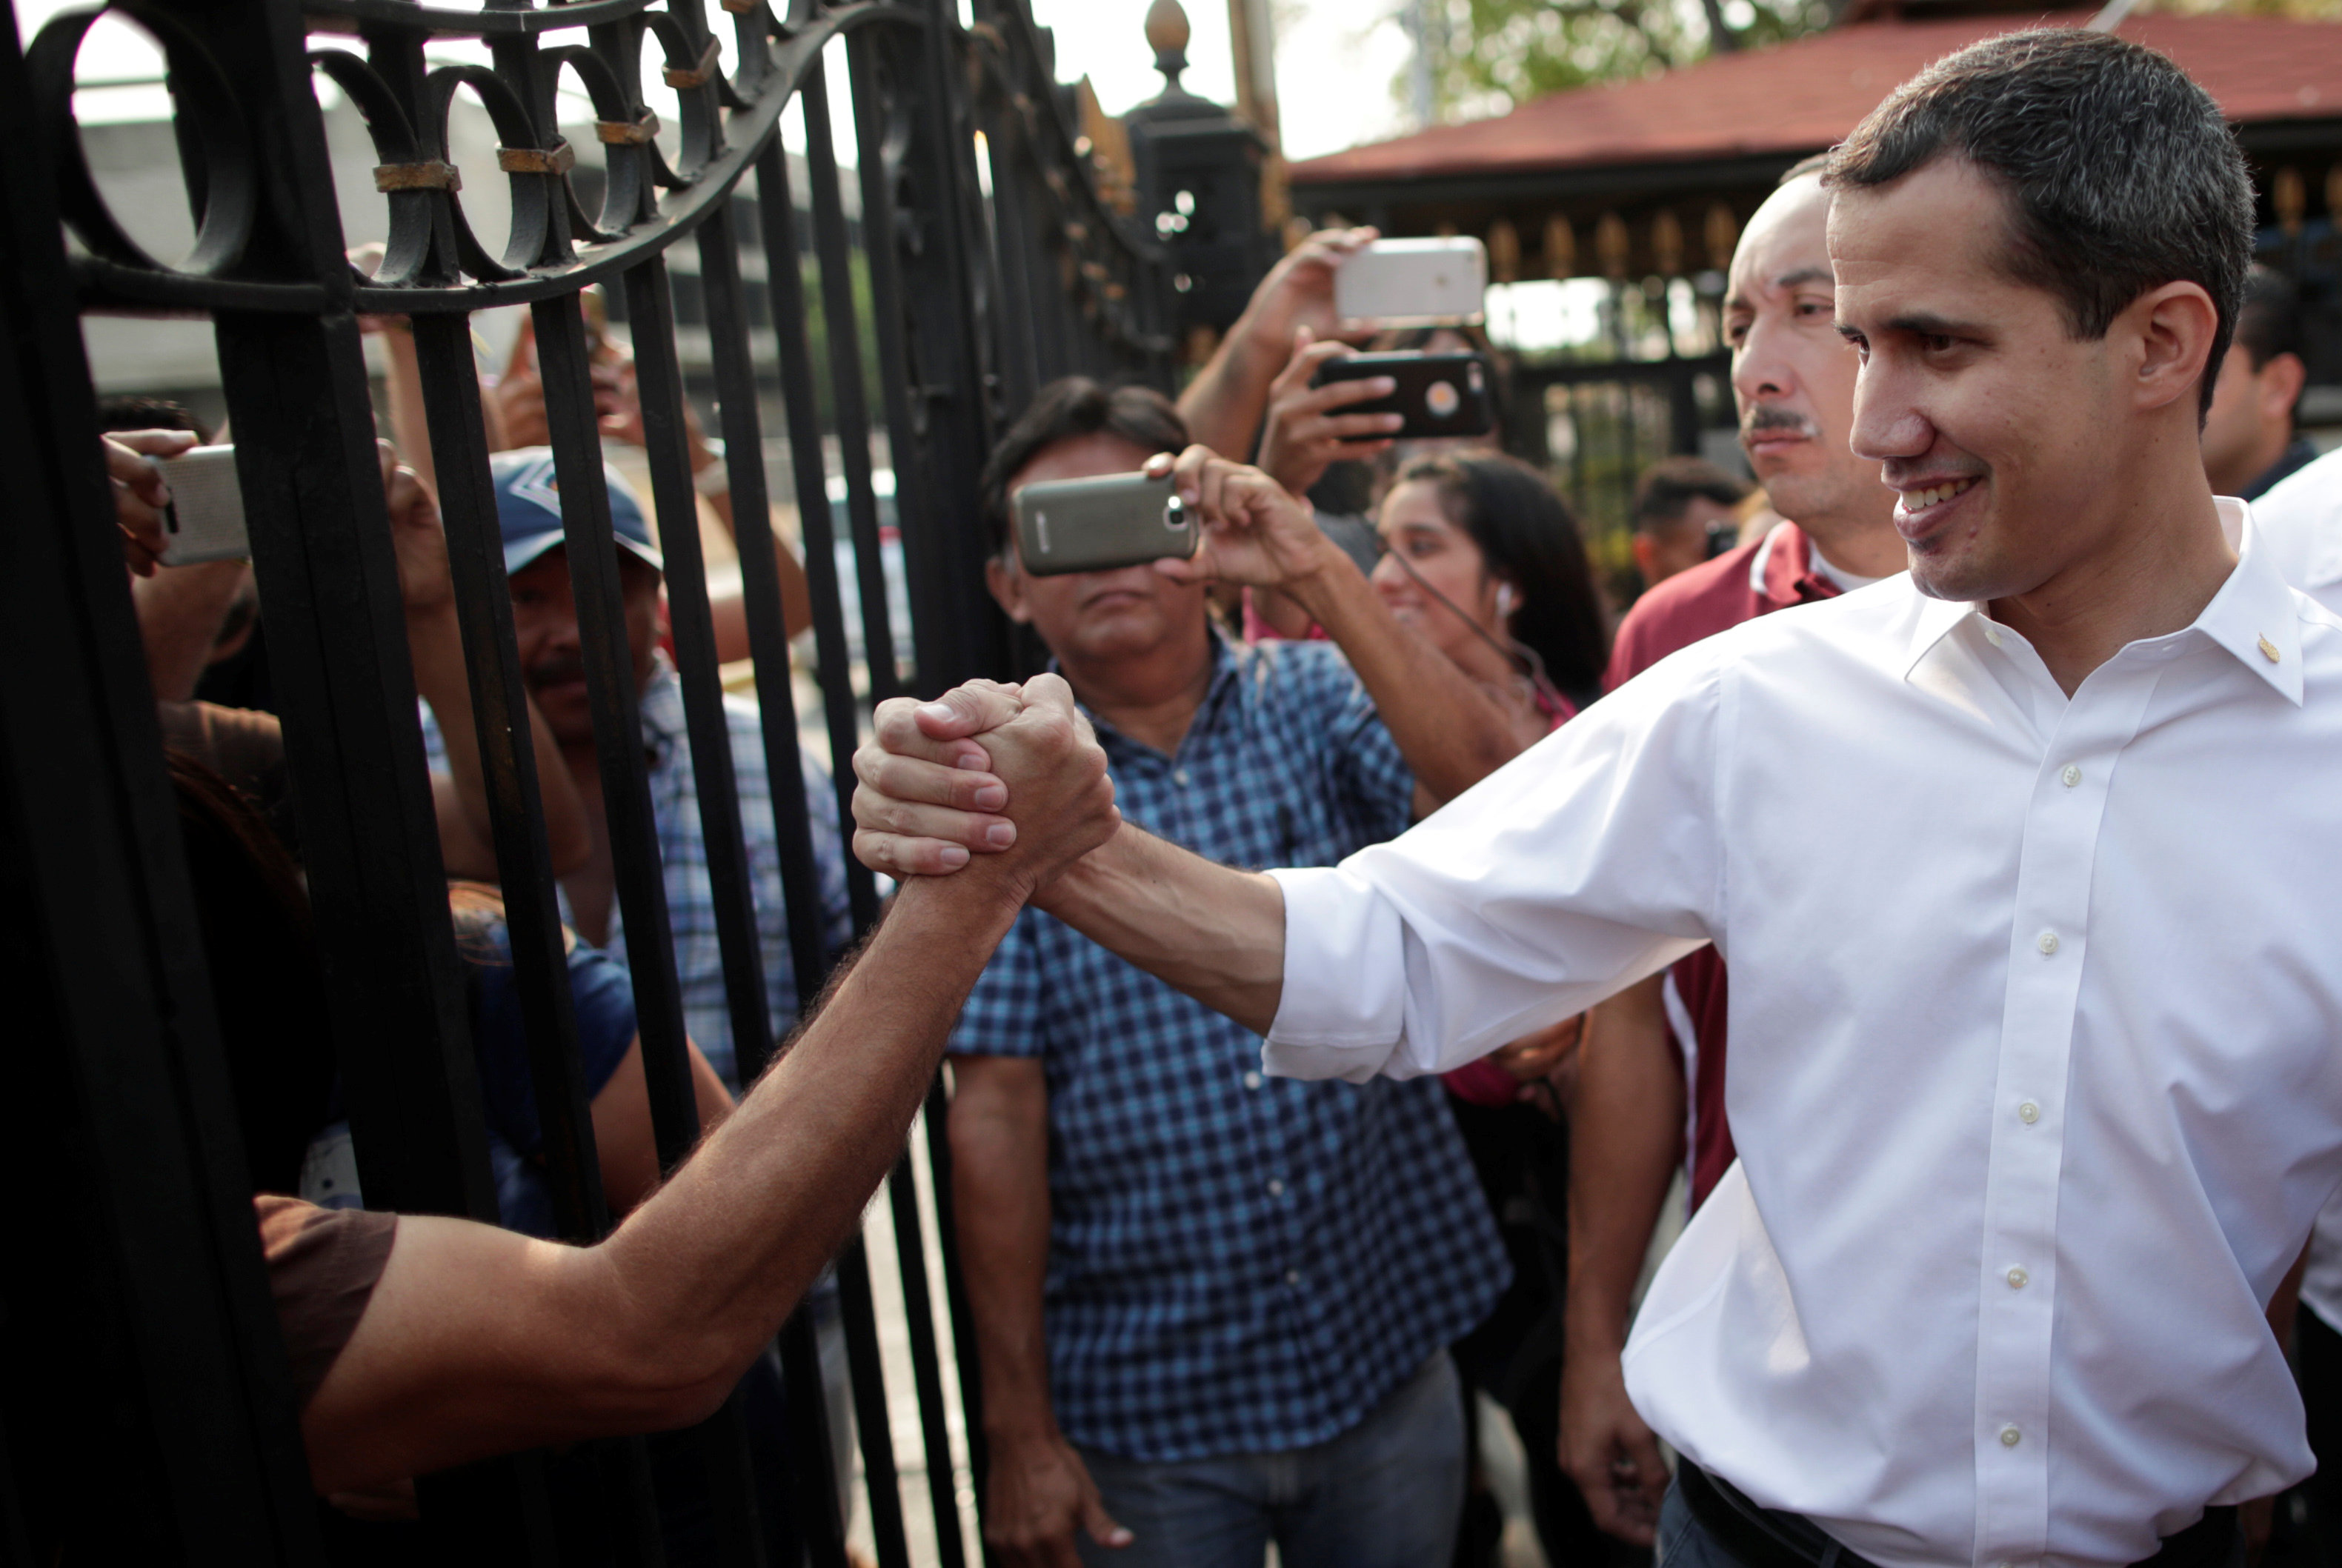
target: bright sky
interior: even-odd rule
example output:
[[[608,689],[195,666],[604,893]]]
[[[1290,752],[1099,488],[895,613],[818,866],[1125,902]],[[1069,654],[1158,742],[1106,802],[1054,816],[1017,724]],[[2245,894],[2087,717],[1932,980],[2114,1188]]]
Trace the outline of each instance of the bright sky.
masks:
[[[1272,0],[1277,21],[1278,101],[1286,152],[1290,158],[1306,158],[1401,134],[1407,128],[1392,84],[1408,58],[1410,45],[1396,18],[1398,0]],[[1030,0],[1036,21],[1055,29],[1059,75],[1070,80],[1086,72],[1106,112],[1117,115],[1162,89],[1142,28],[1149,0]],[[1204,96],[1232,105],[1236,97],[1226,0],[1185,0],[1192,29],[1185,85]]]
[[[1407,58],[1408,44],[1396,18],[1396,0],[1273,0],[1278,21],[1278,90],[1286,150],[1290,157],[1304,158],[1402,133],[1406,126],[1391,85]],[[1056,31],[1059,73],[1068,80],[1087,73],[1107,113],[1118,114],[1162,88],[1142,31],[1148,0],[1031,0],[1036,19]],[[1226,0],[1188,0],[1192,34],[1186,85],[1224,104],[1236,99]],[[109,18],[95,26],[81,53],[78,75],[85,82],[159,75],[161,59],[141,33]],[[85,95],[79,109],[84,118],[151,118],[168,114],[160,88],[131,88]],[[16,14],[26,39],[52,15],[80,0],[17,0]]]

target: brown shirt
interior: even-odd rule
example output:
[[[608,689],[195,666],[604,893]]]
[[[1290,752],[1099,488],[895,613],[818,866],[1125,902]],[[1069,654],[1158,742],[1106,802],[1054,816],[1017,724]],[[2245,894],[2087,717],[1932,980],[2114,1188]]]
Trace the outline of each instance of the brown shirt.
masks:
[[[257,1193],[253,1202],[272,1292],[300,1405],[305,1408],[355,1330],[387,1262],[395,1237],[396,1215],[359,1210],[327,1210],[291,1197]]]

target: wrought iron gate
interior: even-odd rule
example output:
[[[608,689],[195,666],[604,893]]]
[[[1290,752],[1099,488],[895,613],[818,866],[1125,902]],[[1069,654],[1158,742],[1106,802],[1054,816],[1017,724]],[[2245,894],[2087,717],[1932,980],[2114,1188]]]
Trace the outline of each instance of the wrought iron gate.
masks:
[[[664,1162],[681,1155],[696,1132],[577,294],[598,282],[620,298],[632,334],[679,667],[742,1077],[752,1078],[772,1044],[686,449],[670,254],[695,249],[703,322],[736,517],[767,515],[759,365],[771,365],[814,602],[823,719],[834,754],[852,749],[860,719],[843,607],[858,598],[865,646],[882,652],[860,673],[871,698],[1006,672],[1014,654],[981,586],[976,474],[1000,418],[1043,380],[1075,368],[1167,375],[1168,277],[1160,255],[1099,200],[1024,0],[114,0],[162,45],[198,241],[166,266],[142,250],[105,208],[73,123],[74,55],[97,7],[50,22],[22,53],[0,44],[0,450],[8,464],[0,636],[0,893],[13,1124],[0,1164],[18,1208],[14,1244],[0,1251],[0,1553],[12,1561],[313,1563],[323,1559],[289,1387],[244,1194],[248,1192],[149,690],[111,526],[77,311],[207,315],[234,428],[320,948],[332,978],[329,1021],[370,1206],[495,1218],[458,961],[449,924],[357,317],[396,313],[412,319],[548,1164],[565,1236],[586,1241],[605,1230],[503,564],[469,317],[510,304],[532,311],[562,494],[624,924]],[[981,1471],[978,1422],[953,1420],[946,1338],[976,1392],[946,1223],[941,1281],[926,1265],[931,1215],[949,1215],[939,1092],[930,1093],[924,1194],[907,1155],[887,1190],[893,1260],[872,1260],[858,1243],[839,1263],[872,1539],[888,1568],[910,1561],[908,1521],[924,1514],[937,1562],[966,1558],[957,1476]],[[737,531],[775,814],[782,830],[792,957],[801,996],[818,994],[827,964],[802,794],[787,644],[769,533]],[[423,1480],[417,1559],[574,1561],[554,1529],[545,1459],[526,1454]],[[825,1465],[808,1456],[791,1478],[790,1531],[761,1530],[737,1412],[728,1406],[697,1433],[698,1466],[725,1562],[844,1563],[843,1538]],[[315,83],[356,105],[373,145],[390,222],[386,257],[371,278],[345,261]],[[639,1440],[603,1444],[593,1557],[653,1563],[662,1557],[646,1454]],[[446,140],[450,101],[463,94],[484,107],[509,183],[510,238],[494,255],[468,223]],[[926,1485],[897,1475],[871,1274],[891,1268],[904,1300]],[[907,578],[915,672],[883,655],[895,643],[883,569],[873,425],[884,424]],[[578,179],[555,93],[565,82],[592,100],[600,179]],[[783,1335],[789,1387],[817,1388],[811,1329],[799,1319]],[[791,1401],[796,1452],[817,1456],[827,1439],[817,1399]],[[744,216],[766,259],[762,310],[740,268]],[[830,495],[841,478],[855,581],[841,582]],[[857,929],[878,910],[867,873],[853,868],[848,888]],[[646,72],[675,95],[663,127],[646,102]],[[830,76],[842,72],[851,125],[832,125]],[[445,40],[485,45],[486,60],[441,61]],[[861,354],[860,275],[879,385]],[[781,136],[785,117],[802,123],[800,166]]]

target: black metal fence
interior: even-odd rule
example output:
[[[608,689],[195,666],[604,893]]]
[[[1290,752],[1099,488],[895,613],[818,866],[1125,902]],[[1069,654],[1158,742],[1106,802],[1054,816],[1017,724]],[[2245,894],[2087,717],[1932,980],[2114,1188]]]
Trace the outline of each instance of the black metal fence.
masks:
[[[728,468],[799,995],[816,995],[826,952],[768,514],[764,406],[780,409],[814,607],[822,721],[842,763],[870,698],[1012,667],[1010,640],[982,592],[975,476],[997,424],[1043,380],[1071,369],[1169,374],[1169,279],[1160,255],[1099,200],[1024,0],[114,0],[166,58],[196,245],[164,265],[106,209],[73,125],[74,55],[98,7],[49,22],[23,51],[0,44],[0,450],[9,474],[0,631],[0,976],[10,1097],[0,1169],[16,1199],[12,1244],[0,1250],[0,1554],[11,1562],[316,1563],[326,1559],[256,1243],[190,885],[99,462],[77,312],[206,315],[215,326],[339,1068],[369,1206],[495,1219],[458,954],[450,929],[358,318],[411,318],[548,1167],[561,1233],[587,1241],[606,1230],[506,587],[469,317],[504,305],[531,312],[564,514],[656,1139],[667,1164],[697,1130],[578,295],[590,284],[624,304],[637,373],[731,1019],[744,1081],[774,1048],[687,455],[671,255],[693,246],[692,325],[702,328]],[[882,1564],[911,1562],[909,1539],[931,1528],[939,1563],[968,1556],[961,1478],[980,1475],[979,1423],[955,1416],[946,1360],[976,1388],[949,1260],[947,1160],[932,1094],[924,1166],[905,1158],[886,1185],[896,1255],[838,1263],[871,1539]],[[386,1549],[430,1562],[663,1560],[652,1465],[639,1440],[423,1478],[420,1523]],[[800,1315],[783,1334],[792,1453],[785,1521],[758,1505],[740,1413],[727,1406],[690,1439],[686,1457],[726,1563],[846,1562],[811,1330]],[[386,255],[369,278],[346,260],[315,85],[327,80],[358,109],[388,209]],[[492,120],[511,234],[500,255],[468,223],[446,140],[459,94]],[[873,1273],[905,1311],[924,1485],[897,1473]],[[883,567],[873,440],[883,427],[903,545],[915,660],[884,656],[896,644]],[[557,95],[591,99],[599,178],[581,178]],[[559,1513],[549,1474],[586,1467],[592,1521]],[[854,581],[840,581],[830,497],[842,478]],[[741,275],[744,215],[762,250],[761,300]],[[881,652],[850,668],[845,604],[858,599],[864,646]],[[855,923],[876,916],[870,877],[850,868]],[[830,76],[843,73],[851,124],[833,124]],[[667,125],[647,105],[646,77],[673,94]]]

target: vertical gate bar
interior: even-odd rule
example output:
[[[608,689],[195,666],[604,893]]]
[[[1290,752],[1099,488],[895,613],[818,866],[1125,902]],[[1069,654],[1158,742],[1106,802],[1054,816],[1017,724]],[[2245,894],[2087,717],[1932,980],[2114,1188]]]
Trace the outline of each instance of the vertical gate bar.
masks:
[[[846,1543],[846,1523],[839,1515],[839,1501],[834,1483],[835,1457],[827,1424],[817,1339],[810,1313],[802,1306],[785,1323],[779,1339],[794,1465],[789,1480],[795,1508],[792,1520],[811,1568],[851,1568]]]
[[[572,1243],[591,1243],[608,1233],[610,1223],[577,1049],[566,946],[542,813],[541,788],[519,662],[468,315],[420,312],[410,318],[463,640],[522,1024],[545,1146],[545,1172],[558,1233]],[[601,1492],[609,1537],[626,1562],[656,1562],[660,1552],[656,1497],[646,1446],[639,1436],[594,1444],[609,1483]]]
[[[816,408],[814,373],[806,338],[802,248],[798,242],[786,156],[777,135],[769,141],[757,160],[757,208],[767,266],[768,297],[815,625],[816,654],[833,762],[834,807],[850,825],[851,754],[858,739],[834,545],[835,537]],[[831,1454],[816,1337],[809,1316],[801,1310],[784,1329],[783,1352],[793,1439],[806,1453]],[[822,1493],[800,1505],[816,1568],[842,1568],[847,1561],[828,1471],[811,1478],[800,1462],[798,1495],[812,1488]],[[868,870],[849,855],[846,867],[856,928],[865,930],[876,914],[876,888]],[[807,114],[822,89],[816,77],[799,88],[800,108]],[[843,1308],[847,1268],[837,1264]],[[853,1369],[857,1385],[868,1381],[858,1366]]]
[[[625,273],[625,285],[662,553],[666,564],[667,601],[684,700],[733,1039],[757,1058],[770,1058],[773,1029],[731,746],[706,586],[696,495],[690,472],[672,298],[663,252]],[[746,1438],[736,1395],[701,1427],[709,1490],[720,1523],[719,1542],[729,1563],[762,1563],[765,1553],[746,1466]]]
[[[834,526],[818,425],[811,357],[806,339],[804,282],[786,155],[776,136],[758,158],[759,215],[766,251],[770,315],[776,340],[809,589],[814,613],[816,656],[831,760],[836,807],[844,831],[851,834],[852,755],[859,742],[858,720],[848,676],[849,657],[844,629],[841,586],[836,574]],[[874,875],[850,854],[846,868],[854,927],[862,932],[877,917]],[[820,88],[811,81],[798,92],[808,116]]]
[[[13,1443],[36,1439],[63,1463],[67,1494],[26,1497],[18,1486],[18,1449],[5,1453],[9,1554],[31,1562],[24,1508],[47,1505],[197,1556],[211,1550],[256,1563],[312,1563],[321,1559],[291,1380],[257,1246],[224,1061],[142,649],[125,580],[51,175],[53,129],[35,123],[12,7],[0,4],[0,126],[17,153],[0,172],[0,450],[7,461],[13,503],[0,524],[0,644],[13,670],[40,674],[0,689],[0,898],[12,912],[13,940],[0,944],[0,977],[13,1001],[12,1086],[42,1113],[10,1137],[0,1172],[15,1191],[35,1193],[1,1270],[0,1405]],[[151,1504],[125,1519],[112,1484],[131,1474],[147,1483]],[[86,1543],[67,1557],[104,1559]]]
[[[816,59],[799,95],[806,119],[808,172],[822,282],[822,302],[861,604],[865,655],[873,705],[902,694],[893,638],[871,463],[869,408],[863,376],[847,227],[843,210],[824,65]],[[898,517],[906,485],[917,482],[894,447],[899,433],[888,430]],[[874,240],[874,216],[866,205],[861,214],[866,255],[875,257],[886,239]],[[876,148],[857,147],[857,165],[880,155]]]
[[[894,1459],[890,1415],[884,1382],[866,1244],[858,1231],[836,1260],[856,1422],[879,1568],[911,1568],[898,1476]]]
[[[751,654],[756,677],[799,1014],[808,1012],[820,993],[827,964],[819,873],[814,849],[790,666],[789,638],[796,628],[786,626],[778,580],[778,543],[771,527],[756,379],[732,209],[728,202],[702,223],[697,238],[722,437],[725,444]],[[743,1041],[735,1036],[738,1074],[744,1087],[762,1074],[766,1060],[749,1052],[765,1043]],[[767,271],[794,265],[795,256],[767,251]]]
[[[520,1013],[544,1134],[546,1172],[558,1232],[565,1240],[589,1244],[606,1232],[609,1221],[578,1059],[565,938],[555,893],[523,683],[467,315],[419,312],[411,321],[473,704]]]
[[[575,295],[565,295],[531,305],[547,418],[561,497],[565,543],[575,601],[627,962],[633,979],[654,1133],[661,1170],[672,1170],[697,1136],[697,1115],[690,1087],[683,1013],[643,744],[639,703],[592,389],[584,320]]]
[[[1039,385],[1037,347],[1034,335],[1035,314],[1022,240],[1027,217],[1014,159],[1008,156],[1024,135],[1008,115],[995,116],[986,137],[990,167],[992,224],[989,236],[996,275],[1000,281],[1000,306],[993,318],[1006,418],[1013,419],[1029,404]]]
[[[906,307],[891,181],[883,149],[887,145],[875,35],[865,32],[848,37],[848,74],[857,125],[857,169],[879,358],[880,383],[896,474],[896,502],[912,591],[918,594],[950,570],[933,496],[936,488],[956,484],[972,497],[975,474],[965,473],[966,443],[929,439],[934,425],[956,415],[980,419],[980,399],[963,394],[958,409],[920,386],[921,406],[915,410],[906,383],[910,366],[905,330]],[[928,1286],[915,1177],[907,1150],[898,1156],[887,1183],[925,1452],[930,1505],[946,1568],[958,1568],[963,1560],[952,1482],[953,1463],[944,1410],[939,1350]],[[979,672],[970,669],[945,683],[923,657],[919,674],[924,688],[937,691]],[[952,323],[937,323],[931,337],[937,359],[947,357]],[[928,628],[914,617],[926,648],[941,641],[942,627]],[[931,47],[938,28],[931,25],[918,42]],[[923,598],[940,599],[945,584],[938,580]]]
[[[927,0],[926,28],[865,31],[848,39],[860,144],[880,150],[861,165],[862,189],[881,356],[881,378],[892,444],[916,454],[914,461],[896,459],[898,497],[919,691],[936,694],[970,678],[1005,674],[1007,648],[1004,619],[978,585],[990,544],[976,508],[977,484],[993,436],[975,319],[976,261],[961,245],[965,155],[959,154],[952,78],[942,60],[956,18],[935,0]],[[884,117],[890,104],[910,118],[899,168],[887,164],[885,152],[895,145]]]
[[[214,323],[281,707],[286,755],[363,1188],[376,1207],[495,1220],[461,971],[454,944],[362,355],[342,267],[343,310],[323,319],[220,312]],[[418,1480],[425,1521],[450,1550],[543,1562],[551,1551],[548,1506],[525,1465],[504,1459]]]

